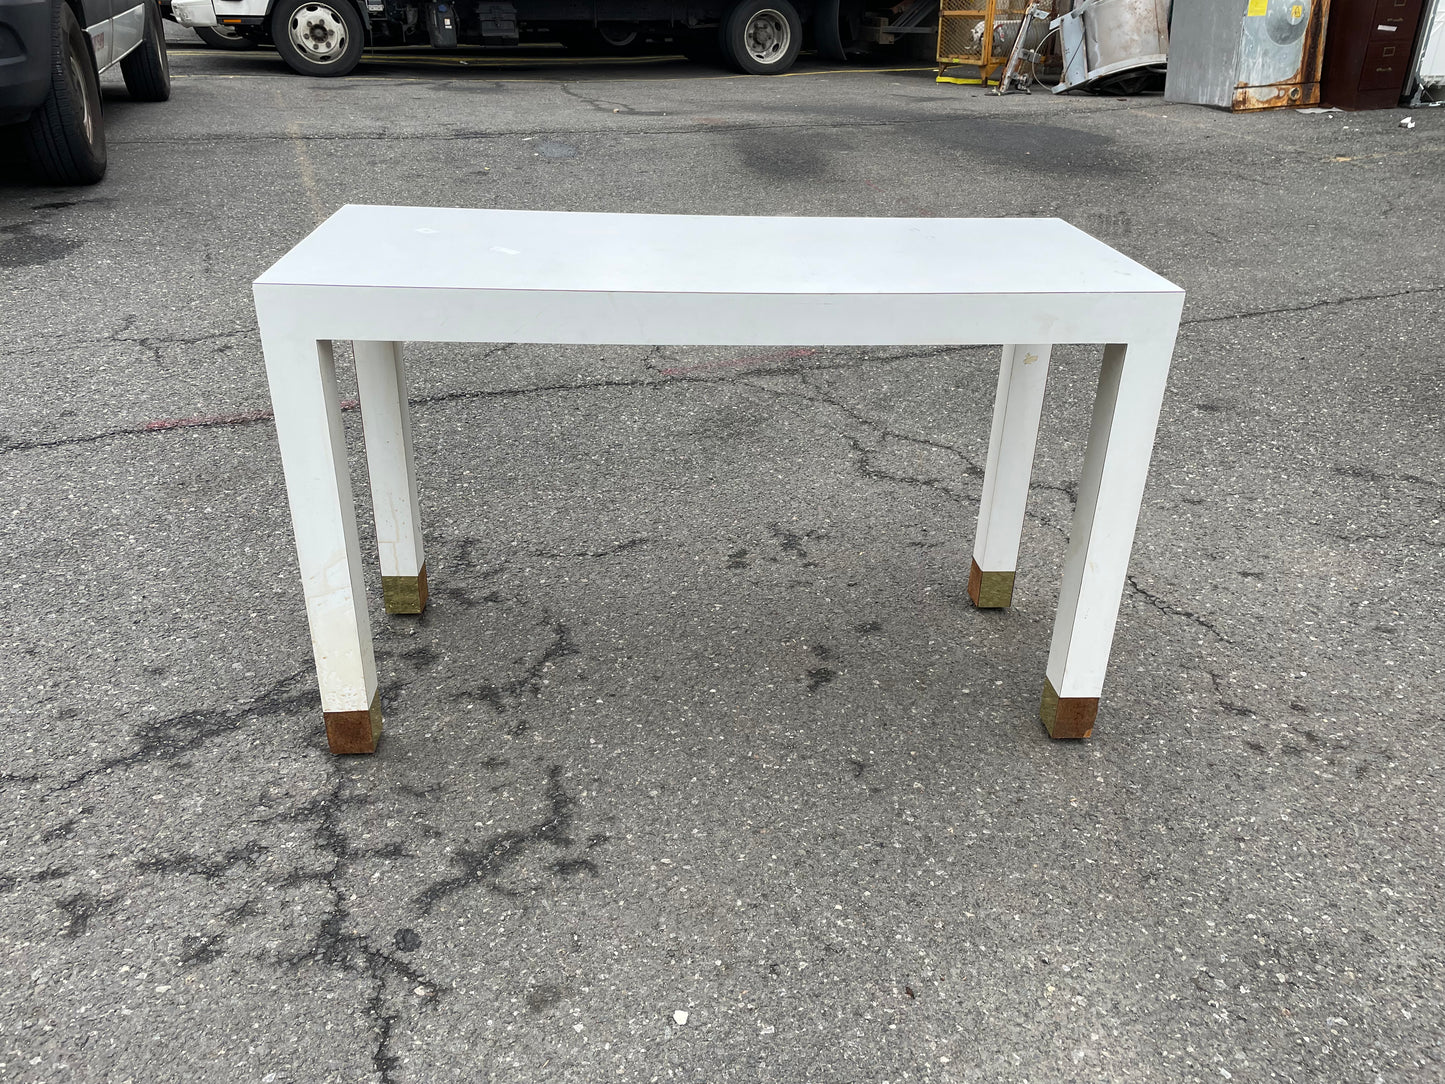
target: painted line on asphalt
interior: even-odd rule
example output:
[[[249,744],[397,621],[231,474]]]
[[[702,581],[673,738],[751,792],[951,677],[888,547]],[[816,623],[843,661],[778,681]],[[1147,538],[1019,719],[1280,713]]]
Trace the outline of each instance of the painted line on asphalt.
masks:
[[[317,183],[313,164],[308,152],[306,138],[302,132],[299,120],[291,120],[286,123],[286,133],[295,153],[302,186],[308,198],[315,223],[319,226],[327,217]],[[286,109],[286,103],[279,87],[274,93],[277,104],[284,113]]]

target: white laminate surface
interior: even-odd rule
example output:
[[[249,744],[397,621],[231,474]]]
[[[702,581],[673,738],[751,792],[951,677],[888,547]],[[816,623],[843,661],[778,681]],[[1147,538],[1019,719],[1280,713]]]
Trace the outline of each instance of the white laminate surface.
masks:
[[[1060,219],[811,218],[642,215],[348,205],[343,207],[256,280],[258,284],[389,288],[741,295],[859,295],[1179,293],[1179,287]]]

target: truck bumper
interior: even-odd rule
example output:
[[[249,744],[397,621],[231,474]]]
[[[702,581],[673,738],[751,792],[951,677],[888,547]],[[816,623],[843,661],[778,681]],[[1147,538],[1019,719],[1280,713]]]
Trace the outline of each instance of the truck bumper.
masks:
[[[171,0],[172,15],[176,22],[184,27],[213,26],[217,25],[217,19],[212,0]]]
[[[49,92],[52,42],[52,9],[50,0],[0,0],[0,125],[24,121],[45,99]]]

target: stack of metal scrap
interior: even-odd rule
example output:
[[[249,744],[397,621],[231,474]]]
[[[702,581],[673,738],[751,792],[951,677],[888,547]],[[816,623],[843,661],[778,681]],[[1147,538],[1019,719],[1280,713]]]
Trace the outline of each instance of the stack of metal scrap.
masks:
[[[1051,28],[1059,33],[1063,65],[1063,77],[1053,89],[1056,94],[1079,88],[1134,93],[1162,85],[1169,49],[1170,0],[1082,0],[1052,22]]]

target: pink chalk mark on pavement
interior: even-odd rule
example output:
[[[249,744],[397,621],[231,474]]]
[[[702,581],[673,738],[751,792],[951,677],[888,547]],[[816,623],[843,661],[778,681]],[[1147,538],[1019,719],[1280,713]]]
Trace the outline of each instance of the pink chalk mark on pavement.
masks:
[[[794,360],[815,355],[817,351],[810,348],[799,348],[769,354],[755,355],[722,361],[700,363],[696,365],[671,368],[660,370],[660,375],[669,377],[704,371],[743,367],[766,363]]]
[[[273,418],[273,411],[268,408],[239,413],[207,415],[149,421],[138,427],[138,431],[160,431],[185,428],[206,427],[246,424]],[[360,403],[358,399],[341,400],[340,408],[344,411],[359,409]]]

